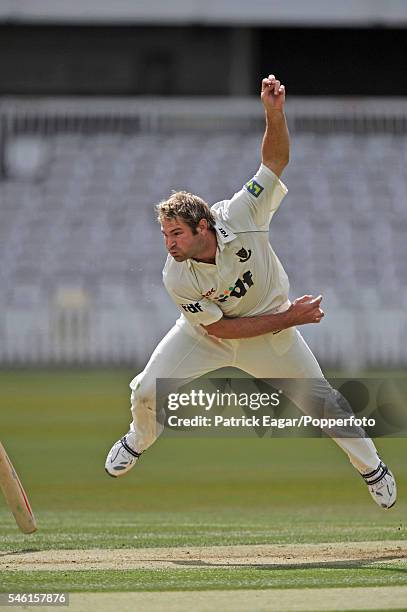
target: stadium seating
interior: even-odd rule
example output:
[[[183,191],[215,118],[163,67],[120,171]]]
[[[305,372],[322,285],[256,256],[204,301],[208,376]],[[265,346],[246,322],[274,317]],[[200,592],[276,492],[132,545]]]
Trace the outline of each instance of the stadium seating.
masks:
[[[4,144],[6,161],[0,185],[0,277],[1,283],[0,362],[61,362],[143,362],[161,335],[168,329],[177,313],[161,285],[161,271],[166,255],[154,217],[153,205],[174,190],[185,189],[198,194],[211,203],[232,196],[255,171],[259,160],[261,132],[231,131],[108,133],[60,132],[30,134],[30,163],[23,165],[15,153],[21,134],[10,135]],[[324,293],[327,318],[323,325],[303,328],[316,353],[329,364],[350,366],[389,365],[407,361],[407,327],[403,311],[407,302],[407,260],[405,253],[407,182],[407,137],[403,134],[293,133],[291,162],[283,177],[290,191],[271,225],[271,242],[289,274],[293,297],[306,293]],[[40,152],[35,156],[35,138]]]

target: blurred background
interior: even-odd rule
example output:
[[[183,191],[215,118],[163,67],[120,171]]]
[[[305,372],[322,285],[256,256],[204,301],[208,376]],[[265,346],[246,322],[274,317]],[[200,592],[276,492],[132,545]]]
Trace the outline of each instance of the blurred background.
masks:
[[[231,197],[258,169],[264,120],[258,91],[262,77],[273,71],[285,84],[288,92],[287,112],[292,141],[291,163],[283,176],[290,192],[271,226],[271,241],[291,279],[291,298],[307,293],[323,293],[327,316],[322,325],[301,328],[322,366],[355,372],[375,368],[398,369],[407,363],[407,262],[405,240],[407,225],[407,2],[403,0],[282,1],[243,0],[192,1],[72,0],[68,3],[54,0],[0,0],[0,366],[125,365],[137,372],[178,315],[160,281],[165,254],[152,206],[175,189],[187,189],[212,202]]]

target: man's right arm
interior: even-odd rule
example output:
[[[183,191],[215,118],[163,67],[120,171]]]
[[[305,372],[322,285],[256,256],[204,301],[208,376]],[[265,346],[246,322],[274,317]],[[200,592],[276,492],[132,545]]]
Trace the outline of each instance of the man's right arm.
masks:
[[[309,294],[295,300],[285,312],[248,317],[230,318],[223,317],[219,320],[209,325],[203,326],[209,334],[219,338],[228,339],[238,339],[254,337],[273,332],[281,331],[297,325],[301,325],[311,323],[319,323],[324,315],[323,310],[319,307],[323,296],[314,297]]]
[[[261,99],[265,108],[266,120],[266,127],[262,145],[262,163],[270,169],[279,178],[289,161],[289,149],[290,147],[288,130],[284,112],[285,100],[285,87],[276,79],[274,75],[269,75],[269,77],[262,80],[262,86]]]

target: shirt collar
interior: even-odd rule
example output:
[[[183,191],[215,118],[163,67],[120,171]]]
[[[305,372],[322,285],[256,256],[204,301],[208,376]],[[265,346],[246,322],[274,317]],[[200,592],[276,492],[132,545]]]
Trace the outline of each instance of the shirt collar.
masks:
[[[215,229],[217,238],[218,247],[220,251],[223,251],[225,244],[230,242],[236,238],[236,236],[227,226],[216,221],[215,225]]]
[[[215,228],[217,241],[217,245],[220,252],[224,250],[225,245],[233,240],[237,237],[228,227],[223,224],[216,222],[215,224]],[[191,268],[193,262],[189,259],[186,260],[188,268]]]

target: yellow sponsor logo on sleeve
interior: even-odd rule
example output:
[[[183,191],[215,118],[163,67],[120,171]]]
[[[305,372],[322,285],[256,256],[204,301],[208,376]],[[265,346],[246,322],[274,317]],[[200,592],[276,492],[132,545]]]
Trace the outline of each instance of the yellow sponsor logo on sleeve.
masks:
[[[252,179],[247,183],[246,182],[245,187],[249,193],[250,193],[256,198],[261,194],[264,189],[256,180]]]

